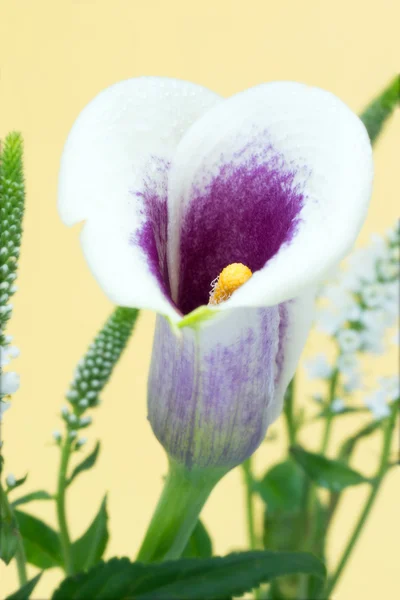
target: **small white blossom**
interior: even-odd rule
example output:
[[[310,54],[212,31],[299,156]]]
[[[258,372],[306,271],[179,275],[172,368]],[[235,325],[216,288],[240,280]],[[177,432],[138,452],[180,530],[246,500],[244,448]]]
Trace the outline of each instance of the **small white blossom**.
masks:
[[[389,260],[384,260],[379,262],[377,268],[379,275],[385,280],[391,280],[398,277],[399,271],[399,267],[396,263]]]
[[[20,353],[18,348],[15,346],[9,346],[7,347],[0,347],[0,367],[2,368],[5,366],[9,364],[10,360],[18,357]]]
[[[372,354],[379,355],[383,355],[385,352],[385,348],[384,339],[382,339],[383,332],[367,330],[361,333],[361,337],[364,350]]]
[[[70,439],[74,439],[77,435],[77,431],[75,430],[71,430],[69,433],[69,437]]]
[[[82,426],[90,425],[92,422],[92,418],[90,416],[87,416],[80,418],[79,423]]]
[[[319,311],[316,318],[316,326],[318,330],[329,335],[334,335],[344,323],[345,323],[346,319],[343,314],[340,314],[336,312],[332,312],[331,310],[324,309]]]
[[[338,413],[343,412],[343,411],[345,408],[345,404],[342,398],[335,398],[331,404],[330,408],[333,413]]]
[[[363,382],[362,377],[360,372],[356,372],[354,373],[349,373],[344,375],[343,378],[343,385],[346,392],[349,393],[361,388]]]
[[[14,475],[14,474],[11,473],[7,475],[6,479],[6,483],[8,487],[14,487],[16,483],[16,479]]]
[[[319,353],[313,358],[305,362],[305,367],[308,373],[309,379],[328,379],[332,374],[332,367],[329,363],[327,359],[325,354]]]
[[[337,336],[338,343],[341,349],[344,354],[349,353],[353,353],[360,349],[362,341],[360,333],[352,329],[344,329],[339,332]]]
[[[371,412],[375,418],[375,419],[380,420],[390,415],[390,409],[385,398],[385,392],[382,390],[377,390],[365,398],[364,402],[366,406]]]
[[[375,283],[371,283],[363,288],[361,292],[362,298],[367,307],[372,308],[378,307],[384,304],[386,299],[385,292],[385,288],[383,284]]]
[[[10,402],[7,402],[3,400],[0,400],[0,423],[2,420],[3,414],[10,408],[11,404]]]
[[[360,367],[360,363],[357,357],[353,354],[342,354],[337,361],[337,366],[340,372],[348,374],[352,374],[358,371]]]
[[[56,442],[60,442],[62,438],[62,435],[60,431],[56,430],[51,434]]]
[[[78,406],[82,408],[84,408],[88,407],[89,403],[87,399],[81,399],[83,400],[79,401]]]
[[[19,375],[15,372],[2,372],[0,378],[0,392],[2,396],[5,396],[13,394],[19,389],[20,383],[20,379]]]
[[[79,438],[76,442],[76,448],[80,448],[81,447],[88,442],[88,438],[84,437],[81,438]]]
[[[61,409],[61,413],[63,417],[68,417],[69,413],[69,410],[67,406],[63,406]]]
[[[400,382],[399,375],[395,375],[388,377],[383,377],[378,380],[381,388],[384,393],[389,401],[395,401],[399,399],[400,395]]]

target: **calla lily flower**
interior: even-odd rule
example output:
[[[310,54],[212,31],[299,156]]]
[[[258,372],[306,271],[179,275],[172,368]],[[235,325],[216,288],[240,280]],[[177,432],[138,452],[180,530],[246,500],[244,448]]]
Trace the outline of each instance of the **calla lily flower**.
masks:
[[[166,78],[139,78],[121,82],[100,93],[80,114],[69,135],[62,158],[59,189],[59,210],[66,225],[84,221],[81,237],[84,254],[96,279],[110,299],[119,305],[150,309],[158,313],[148,389],[149,419],[155,434],[172,459],[188,468],[231,468],[249,457],[262,441],[268,427],[281,413],[285,390],[295,370],[312,321],[315,285],[350,250],[365,218],[371,192],[373,170],[371,146],[364,126],[346,105],[329,92],[297,83],[277,82],[260,85],[225,99],[198,85]],[[227,290],[221,285],[222,272],[233,264]]]

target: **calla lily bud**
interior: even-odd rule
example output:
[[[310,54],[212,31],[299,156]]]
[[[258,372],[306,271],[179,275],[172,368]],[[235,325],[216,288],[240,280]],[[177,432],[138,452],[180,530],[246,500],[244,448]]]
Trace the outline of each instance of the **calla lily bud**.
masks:
[[[62,158],[58,204],[63,220],[69,225],[83,220],[82,245],[89,266],[110,299],[119,305],[154,310],[158,315],[149,382],[149,419],[155,433],[175,464],[189,469],[230,468],[247,458],[260,444],[270,423],[281,413],[284,393],[295,369],[312,320],[314,287],[352,247],[365,217],[371,192],[373,170],[370,140],[363,124],[344,103],[328,92],[291,81],[263,84],[225,99],[195,84],[162,78],[140,78],[121,82],[102,92],[82,112],[71,131]]]

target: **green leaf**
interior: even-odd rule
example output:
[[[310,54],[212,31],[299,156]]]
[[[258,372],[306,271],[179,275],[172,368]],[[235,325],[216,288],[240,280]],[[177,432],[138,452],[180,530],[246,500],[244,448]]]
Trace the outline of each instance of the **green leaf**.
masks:
[[[363,112],[360,117],[367,129],[371,142],[374,143],[381,132],[384,125],[397,106],[400,106],[400,75],[397,75],[377,98],[372,101]]]
[[[72,546],[72,555],[74,564],[74,568],[77,572],[89,569],[100,561],[104,553],[109,538],[107,526],[108,515],[107,514],[107,497],[105,496],[102,502],[99,510],[96,516],[86,532]]]
[[[21,478],[16,480],[13,486],[7,486],[9,492],[24,484],[28,476],[28,474],[25,475],[25,476]]]
[[[28,600],[32,592],[36,586],[40,579],[43,573],[39,573],[39,574],[29,581],[18,590],[11,595],[7,596],[6,600]]]
[[[369,412],[369,409],[361,407],[351,406],[347,406],[343,408],[344,409],[339,411],[333,412],[328,405],[316,415],[312,420],[317,420],[323,418],[330,417],[337,418],[346,415],[353,415],[356,413],[365,413]]]
[[[256,482],[254,488],[259,494],[268,507],[268,511],[284,510],[292,512],[301,506],[304,483],[304,475],[302,469],[292,460],[288,460],[275,465],[269,470],[261,481]]]
[[[357,444],[362,438],[367,437],[375,432],[382,427],[382,421],[378,420],[373,420],[362,428],[354,435],[352,436],[344,442],[339,452],[339,459],[347,462],[354,450]]]
[[[62,550],[58,534],[52,528],[42,521],[28,514],[15,509],[14,513],[17,520],[20,533],[22,537],[27,561],[38,568],[45,569],[63,565]]]
[[[198,520],[197,524],[191,535],[191,536],[182,554],[182,558],[210,558],[212,555],[212,542],[210,537],[206,529],[201,520]]]
[[[308,452],[297,446],[290,449],[291,454],[297,462],[304,470],[311,480],[321,487],[337,492],[341,491],[347,487],[369,482],[370,480],[361,474],[353,470],[344,463],[336,460],[329,459],[321,455]]]
[[[7,519],[0,519],[0,559],[3,560],[6,565],[8,565],[15,554],[17,549],[18,533],[15,524],[11,521]]]
[[[105,600],[111,598],[134,598],[138,600],[189,600],[207,599],[223,600],[234,595],[238,596],[274,578],[289,574],[302,573],[311,574],[321,578],[325,577],[325,568],[319,560],[310,554],[303,553],[271,552],[253,551],[206,559],[184,559],[156,564],[130,563],[129,559],[112,559],[108,562],[99,564],[87,573],[67,578],[53,595],[53,600],[74,600],[90,598],[97,600]]]
[[[67,486],[69,486],[76,477],[80,473],[92,468],[96,462],[100,449],[100,442],[97,442],[95,447],[93,451],[80,463],[75,467],[70,478],[67,481]]]
[[[11,505],[14,507],[31,502],[31,501],[42,500],[50,500],[54,497],[47,492],[43,490],[38,490],[40,491],[33,492],[19,498],[12,502]]]

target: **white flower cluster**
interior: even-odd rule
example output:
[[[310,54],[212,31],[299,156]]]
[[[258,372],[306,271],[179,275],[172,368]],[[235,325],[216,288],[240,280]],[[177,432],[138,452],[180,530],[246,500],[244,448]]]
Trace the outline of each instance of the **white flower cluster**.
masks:
[[[336,368],[340,373],[343,390],[345,394],[362,387],[360,356],[364,354],[384,354],[386,347],[386,332],[395,325],[398,318],[399,307],[400,221],[393,230],[388,231],[385,237],[375,235],[368,247],[355,251],[348,260],[345,268],[338,271],[334,280],[323,287],[320,293],[321,306],[318,312],[316,324],[319,330],[333,337],[336,342],[338,350],[338,357],[336,365],[332,366],[325,355],[319,354],[306,364],[309,376],[314,379],[330,380]],[[382,381],[382,389],[366,399],[366,404],[377,417],[389,410],[386,403],[389,397],[385,385]],[[343,410],[342,401],[334,401],[330,408],[336,412]]]
[[[400,380],[398,375],[390,377],[380,377],[378,380],[378,385],[376,390],[367,396],[364,400],[365,405],[367,406],[377,420],[387,417],[390,413],[390,403],[400,400]]]
[[[18,348],[14,346],[9,346],[12,340],[11,336],[4,336],[5,345],[0,347],[0,422],[4,413],[10,406],[9,397],[18,390],[20,383],[19,375],[14,371],[4,370],[4,367],[8,366],[11,360],[19,356],[19,352]]]

